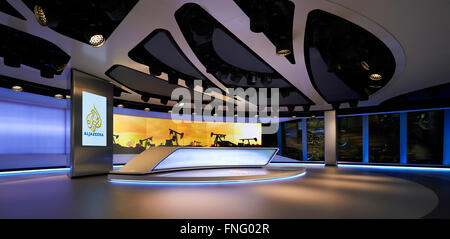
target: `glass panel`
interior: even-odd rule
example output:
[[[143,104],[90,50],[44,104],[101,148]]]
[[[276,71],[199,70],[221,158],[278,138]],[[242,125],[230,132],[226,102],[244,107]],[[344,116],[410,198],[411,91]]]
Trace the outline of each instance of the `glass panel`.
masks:
[[[400,137],[400,123],[399,114],[382,114],[378,115],[369,115],[369,162],[374,163],[399,163]]]
[[[324,121],[323,119],[311,118],[312,119],[307,119],[307,138],[308,142],[307,149],[308,161],[324,161]]]
[[[430,111],[426,112],[413,112],[407,113],[407,164],[442,164],[443,152],[443,119],[444,115],[443,111]]]
[[[341,117],[337,118],[338,136],[338,161],[353,162],[362,162],[363,152],[362,127],[362,117],[358,116],[359,117]]]
[[[302,142],[301,138],[302,133],[301,128],[301,121],[299,122],[292,122],[284,123],[283,134],[282,155],[286,157],[293,158],[291,159],[301,160],[302,148]]]

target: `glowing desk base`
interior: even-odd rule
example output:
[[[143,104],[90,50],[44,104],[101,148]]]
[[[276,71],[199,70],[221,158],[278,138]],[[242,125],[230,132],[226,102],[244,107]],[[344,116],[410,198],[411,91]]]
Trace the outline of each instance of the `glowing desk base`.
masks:
[[[305,168],[299,167],[284,167],[268,166],[268,165],[278,150],[277,148],[250,147],[216,148],[176,147],[156,147],[148,149],[130,161],[121,169],[110,172],[108,179],[113,182],[130,183],[143,183],[164,184],[173,183],[177,184],[184,183],[219,183],[242,182],[278,180],[301,176],[305,173]]]
[[[107,178],[112,182],[118,183],[139,184],[207,184],[230,183],[236,183],[257,182],[282,180],[299,177],[306,173],[306,169],[303,167],[291,167],[269,166],[268,167],[258,168],[231,168],[209,169],[197,169],[177,171],[156,173],[142,175],[120,174],[110,174]]]

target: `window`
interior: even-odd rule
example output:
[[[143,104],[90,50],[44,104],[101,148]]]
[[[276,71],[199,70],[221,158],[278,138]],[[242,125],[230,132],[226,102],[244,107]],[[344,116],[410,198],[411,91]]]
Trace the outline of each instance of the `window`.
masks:
[[[352,162],[362,162],[363,154],[362,124],[362,117],[341,117],[337,118],[337,124],[338,136],[337,140],[338,158],[339,161]]]
[[[308,161],[324,161],[324,120],[322,119],[312,118],[307,120],[307,153]]]
[[[283,156],[298,160],[302,159],[301,158],[302,150],[302,139],[301,141],[302,135],[301,122],[286,122],[288,123],[284,123],[283,130],[283,134],[282,153]]]
[[[425,111],[421,112],[413,112],[407,113],[407,164],[442,164],[443,152],[443,120],[444,115],[443,111]]]
[[[400,114],[381,114],[379,115],[369,115],[369,162],[374,163],[399,163],[400,139]]]

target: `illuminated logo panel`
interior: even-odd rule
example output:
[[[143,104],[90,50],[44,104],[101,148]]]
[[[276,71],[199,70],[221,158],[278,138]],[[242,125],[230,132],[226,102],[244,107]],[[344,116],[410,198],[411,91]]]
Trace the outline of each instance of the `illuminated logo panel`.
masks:
[[[82,120],[83,118],[82,127],[82,146],[107,146],[107,140],[106,142],[107,135],[106,128],[107,122],[103,119],[106,119],[106,112],[107,114],[106,105],[106,97],[98,95],[83,91],[82,94]]]

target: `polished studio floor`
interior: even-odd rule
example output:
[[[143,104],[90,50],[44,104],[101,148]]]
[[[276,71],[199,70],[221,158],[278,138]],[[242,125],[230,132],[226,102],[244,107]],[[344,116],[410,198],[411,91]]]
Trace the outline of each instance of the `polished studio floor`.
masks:
[[[450,171],[397,169],[359,168],[345,166],[329,167],[307,165],[307,175],[285,181],[263,182],[246,184],[200,185],[181,186],[177,185],[137,185],[110,183],[105,176],[86,177],[70,180],[64,172],[0,176],[0,218],[450,218]]]

